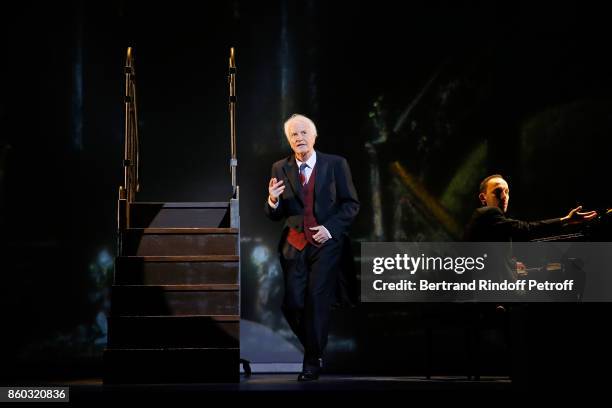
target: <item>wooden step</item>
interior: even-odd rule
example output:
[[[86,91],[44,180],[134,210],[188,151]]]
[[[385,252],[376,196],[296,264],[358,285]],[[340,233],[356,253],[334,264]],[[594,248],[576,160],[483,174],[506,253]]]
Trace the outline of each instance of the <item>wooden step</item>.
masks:
[[[130,228],[126,231],[138,234],[171,235],[198,234],[204,235],[209,234],[237,234],[239,229],[235,228],[191,227],[193,228],[186,227],[181,228]]]
[[[239,255],[194,255],[196,256],[188,255],[180,255],[178,256],[123,256],[117,258],[140,260],[144,262],[239,262]]]
[[[133,316],[113,317],[109,318],[108,348],[114,348],[209,348],[234,348],[239,347],[240,326],[240,318],[237,314],[229,316]]]
[[[199,202],[177,203],[135,202],[130,205],[130,222],[132,227],[138,228],[157,227],[229,227],[229,202]]]
[[[114,281],[115,285],[159,285],[182,284],[239,284],[239,257],[235,255],[218,256],[210,255],[208,256],[170,256],[120,257],[116,258]]]
[[[111,290],[111,317],[128,316],[174,316],[197,315],[239,315],[239,285],[235,284],[207,284],[203,285],[114,285]]]
[[[117,349],[107,348],[104,353],[104,384],[123,384],[180,383],[217,382],[239,382],[239,373],[240,348],[191,348],[175,349],[171,348],[159,349]]]
[[[151,256],[210,255],[238,255],[238,230],[234,228],[130,228],[125,231],[122,238],[122,256]]]

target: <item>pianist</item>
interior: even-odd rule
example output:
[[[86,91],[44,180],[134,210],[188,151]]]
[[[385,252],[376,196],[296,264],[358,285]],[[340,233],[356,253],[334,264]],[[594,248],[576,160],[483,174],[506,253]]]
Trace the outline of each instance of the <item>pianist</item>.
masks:
[[[577,224],[593,220],[598,214],[594,211],[583,212],[581,207],[574,208],[564,217],[532,222],[527,222],[506,217],[510,195],[508,183],[498,173],[485,178],[481,183],[478,198],[483,206],[475,210],[463,236],[467,241],[482,242],[513,242],[527,241],[540,237],[559,234],[564,225]],[[558,350],[563,350],[562,343],[569,349],[567,342],[561,341],[566,332],[552,325],[557,330],[553,336],[545,330],[533,330],[556,315],[547,309],[537,307],[527,310],[528,304],[523,303],[501,304],[494,302],[496,312],[508,312],[506,339],[509,349],[510,372],[513,383],[520,387],[528,384],[533,373],[547,370],[541,363],[528,358],[528,344],[535,342],[549,346],[556,344]],[[512,258],[511,244],[505,249],[500,248],[504,253],[489,258],[496,259],[501,263],[496,268],[499,275],[494,277],[497,282],[514,282],[526,273],[524,265]],[[479,316],[484,315],[488,306],[486,302],[478,312]]]
[[[539,237],[560,233],[562,226],[581,223],[591,220],[598,215],[595,211],[582,212],[582,206],[573,209],[564,217],[532,222],[527,222],[506,217],[510,196],[510,192],[508,184],[501,175],[495,174],[485,178],[480,185],[479,199],[482,204],[474,213],[466,229],[464,237],[466,241],[481,242],[491,242],[528,241]]]

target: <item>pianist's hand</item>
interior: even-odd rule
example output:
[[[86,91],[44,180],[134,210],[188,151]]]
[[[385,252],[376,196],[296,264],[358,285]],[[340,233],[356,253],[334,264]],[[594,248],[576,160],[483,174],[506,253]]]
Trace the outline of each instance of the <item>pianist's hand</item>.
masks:
[[[516,272],[518,277],[526,277],[528,274],[527,270],[525,266],[526,265],[519,261],[517,261],[516,264]]]
[[[581,212],[582,206],[572,209],[567,215],[560,220],[566,224],[576,224],[581,223],[592,220],[597,216],[597,212],[595,211]]]

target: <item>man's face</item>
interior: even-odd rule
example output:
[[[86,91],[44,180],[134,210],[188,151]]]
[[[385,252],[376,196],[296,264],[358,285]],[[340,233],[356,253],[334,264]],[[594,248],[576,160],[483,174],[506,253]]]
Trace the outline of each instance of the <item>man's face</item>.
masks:
[[[308,156],[313,152],[316,136],[314,130],[309,122],[299,119],[293,119],[288,126],[288,135],[287,135],[289,143],[295,154],[302,156]]]
[[[509,187],[507,183],[504,179],[500,178],[493,178],[488,181],[486,191],[485,193],[480,193],[479,197],[481,201],[488,206],[500,208],[504,213],[506,212],[508,207],[509,201]]]

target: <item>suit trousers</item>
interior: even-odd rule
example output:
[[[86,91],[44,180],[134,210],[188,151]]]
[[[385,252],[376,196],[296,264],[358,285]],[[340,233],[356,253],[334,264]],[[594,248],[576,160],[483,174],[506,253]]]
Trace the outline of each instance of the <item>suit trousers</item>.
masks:
[[[336,287],[340,270],[340,265],[342,250],[342,239],[338,240],[331,239],[318,248],[308,243],[302,251],[297,250],[286,242],[281,247],[280,259],[284,275],[285,291],[283,306],[283,313],[290,327],[301,343],[304,348],[304,366],[317,366],[327,344],[331,309],[335,296]]]

